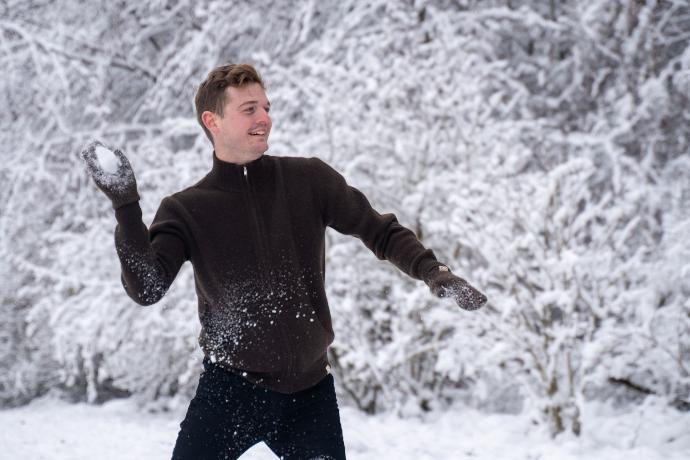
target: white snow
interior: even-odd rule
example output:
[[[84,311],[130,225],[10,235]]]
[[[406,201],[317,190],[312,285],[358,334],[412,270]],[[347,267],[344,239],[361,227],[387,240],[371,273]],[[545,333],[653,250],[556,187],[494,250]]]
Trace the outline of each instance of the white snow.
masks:
[[[377,459],[441,460],[445,459],[500,460],[552,459],[565,460],[682,460],[690,456],[690,414],[670,409],[659,400],[648,398],[647,402],[632,410],[618,411],[604,405],[589,403],[584,410],[585,430],[581,437],[562,436],[552,441],[543,429],[537,427],[524,415],[483,414],[473,409],[459,408],[423,419],[412,418],[403,420],[392,415],[367,416],[352,408],[340,408],[348,458],[352,460]],[[133,402],[126,400],[113,401],[101,406],[78,404],[74,405],[52,399],[42,398],[24,407],[0,411],[0,458],[43,460],[84,460],[169,459],[185,409],[153,414],[137,410]],[[242,456],[242,460],[267,460],[276,458],[264,443],[255,446]]]
[[[95,153],[98,159],[98,161],[103,171],[109,174],[113,174],[117,173],[120,162],[119,158],[115,156],[114,152],[104,146],[98,145],[95,149]]]

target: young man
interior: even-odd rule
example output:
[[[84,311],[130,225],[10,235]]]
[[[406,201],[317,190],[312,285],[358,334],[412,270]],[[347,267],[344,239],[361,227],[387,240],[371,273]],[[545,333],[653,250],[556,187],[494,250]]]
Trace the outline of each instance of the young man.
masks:
[[[325,263],[324,238],[326,227],[358,237],[378,258],[388,260],[411,277],[425,281],[436,296],[453,296],[461,307],[470,311],[484,305],[486,298],[442,264],[391,214],[378,214],[361,192],[347,184],[342,176],[318,158],[276,157],[265,154],[271,129],[270,106],[262,80],[253,66],[230,64],[212,70],[196,94],[197,118],[214,147],[212,169],[201,181],[163,200],[149,229],[143,224],[135,177],[127,158],[117,149],[118,172],[108,173],[98,164],[96,151],[102,144],[94,143],[81,153],[97,186],[111,199],[118,224],[115,231],[117,253],[121,261],[123,285],[128,295],[140,305],[151,305],[162,298],[185,261],[193,263],[202,329],[199,340],[205,356],[199,386],[181,426],[172,459],[207,459],[236,458],[261,440],[283,459],[346,458],[334,386],[326,351],[334,337],[324,286]]]

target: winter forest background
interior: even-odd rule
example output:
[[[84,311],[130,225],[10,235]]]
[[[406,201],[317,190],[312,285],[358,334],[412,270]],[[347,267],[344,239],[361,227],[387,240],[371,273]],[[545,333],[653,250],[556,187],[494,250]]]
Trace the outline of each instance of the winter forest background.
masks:
[[[236,1],[206,0],[98,1],[6,1],[0,2],[0,124],[0,404],[21,405],[49,392],[94,403],[129,396],[151,406],[193,396],[202,356],[195,339],[199,329],[191,266],[187,264],[162,302],[146,309],[133,304],[121,287],[113,239],[115,220],[110,204],[85,173],[77,154],[94,137],[121,148],[129,157],[137,176],[145,222],[149,224],[162,198],[200,179],[211,167],[211,147],[195,119],[192,95],[211,67],[228,62],[250,62],[259,69],[267,83],[274,124],[269,154],[321,157],[343,173],[382,212],[393,212],[443,261],[489,295],[489,306],[472,314],[431,296],[427,287],[375,258],[358,240],[328,231],[327,284],[337,337],[330,353],[341,402],[370,413],[392,411],[405,415],[444,409],[459,401],[485,412],[526,413],[552,431],[580,433],[582,405],[596,399],[631,406],[654,394],[679,411],[690,411],[690,4],[685,0],[504,0]]]

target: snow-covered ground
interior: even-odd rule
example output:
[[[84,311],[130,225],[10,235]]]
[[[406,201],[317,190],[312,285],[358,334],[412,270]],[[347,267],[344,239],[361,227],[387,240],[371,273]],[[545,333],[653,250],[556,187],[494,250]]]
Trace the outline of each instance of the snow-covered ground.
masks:
[[[690,413],[677,412],[649,398],[645,404],[623,411],[614,410],[604,405],[589,404],[584,411],[584,434],[579,438],[564,435],[552,442],[543,429],[533,425],[526,416],[485,414],[469,409],[458,409],[423,419],[400,419],[390,415],[367,416],[349,408],[342,408],[341,412],[348,459],[359,459],[472,459],[565,460],[576,459],[599,460],[684,460],[690,458]],[[101,406],[80,404],[74,405],[51,399],[41,399],[25,407],[0,411],[0,459],[53,460],[169,459],[184,410],[155,414],[139,411],[132,402],[125,400],[113,401]],[[259,444],[242,456],[242,460],[264,460],[276,458],[265,445]]]

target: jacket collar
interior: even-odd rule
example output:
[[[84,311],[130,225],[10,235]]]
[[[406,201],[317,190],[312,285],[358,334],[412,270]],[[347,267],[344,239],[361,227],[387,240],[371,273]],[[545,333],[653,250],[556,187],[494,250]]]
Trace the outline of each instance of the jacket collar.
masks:
[[[263,185],[266,185],[271,176],[271,157],[265,154],[257,159],[242,165],[223,161],[219,159],[214,150],[213,155],[213,166],[207,177],[209,184],[220,189],[231,191],[255,190],[259,191]]]

